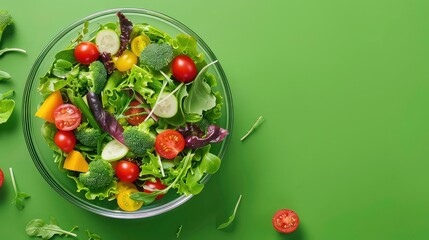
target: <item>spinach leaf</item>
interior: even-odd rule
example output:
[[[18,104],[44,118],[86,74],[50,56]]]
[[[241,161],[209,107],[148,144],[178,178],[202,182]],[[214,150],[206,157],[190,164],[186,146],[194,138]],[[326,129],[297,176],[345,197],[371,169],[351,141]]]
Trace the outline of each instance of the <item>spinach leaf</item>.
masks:
[[[34,219],[29,221],[26,227],[26,234],[31,237],[40,237],[43,239],[50,239],[55,235],[63,235],[77,237],[76,233],[72,233],[73,230],[77,228],[78,227],[74,227],[72,230],[68,231],[61,229],[56,223],[54,219],[51,220],[50,224],[45,223],[45,221],[41,219]]]
[[[4,100],[0,100],[0,124],[5,123],[10,117],[12,113],[15,106],[15,101],[10,99],[2,99]]]
[[[227,222],[221,224],[216,228],[219,229],[223,229],[227,227],[234,221],[238,207],[240,203],[242,196],[243,195],[240,195],[237,202],[232,215],[229,218]]]
[[[213,174],[217,172],[220,167],[221,161],[221,159],[217,156],[209,152],[211,145],[208,145],[201,149],[204,153],[202,156],[201,162],[199,166],[199,170],[204,173],[208,173]]]
[[[73,48],[71,49],[66,49],[59,52],[55,55],[55,59],[57,60],[61,60],[59,59],[72,63],[70,64],[74,65],[78,63],[74,55],[74,50]]]

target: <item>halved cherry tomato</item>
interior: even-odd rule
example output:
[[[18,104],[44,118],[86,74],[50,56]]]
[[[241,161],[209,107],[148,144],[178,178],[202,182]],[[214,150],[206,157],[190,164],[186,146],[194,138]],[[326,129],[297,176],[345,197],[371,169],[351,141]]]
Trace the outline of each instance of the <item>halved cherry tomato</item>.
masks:
[[[130,183],[134,181],[139,177],[140,169],[137,164],[134,163],[126,160],[122,160],[120,161],[119,161],[115,168],[115,171],[116,175],[120,181],[126,182],[130,182]]]
[[[0,171],[0,189],[2,187],[4,180],[4,174],[1,168]]]
[[[137,56],[140,56],[145,47],[151,43],[151,42],[150,38],[144,34],[141,35],[136,37],[131,41],[131,49],[133,53]]]
[[[81,121],[81,111],[75,106],[71,104],[62,104],[55,109],[54,112],[55,125],[59,130],[68,131],[75,130],[73,129],[77,128]]]
[[[120,193],[129,189],[136,189],[137,191],[137,187],[132,183],[120,181],[118,181],[117,184],[117,189],[118,193]]]
[[[161,190],[166,188],[167,186],[161,183],[160,179],[156,179],[156,182],[149,181],[151,180],[146,181],[143,187],[144,188],[144,192],[149,193],[151,193],[156,190]],[[156,197],[156,201],[157,200],[161,199],[164,195],[165,194],[160,194]]]
[[[280,232],[283,233],[290,233],[296,230],[299,224],[299,220],[298,216],[294,211],[287,209],[281,209],[276,212],[272,219],[272,223],[275,229]]]
[[[77,45],[74,51],[74,54],[77,61],[82,64],[87,65],[98,59],[99,56],[99,52],[97,47],[94,43],[90,42],[81,42],[81,43]]]
[[[185,142],[184,138],[182,134],[175,130],[169,129],[167,129],[159,134],[156,138],[155,143],[155,148],[157,153],[162,157],[168,159],[172,159],[176,157],[184,148],[185,146]]]
[[[191,81],[194,80],[197,74],[197,69],[195,64],[191,58],[185,55],[177,55],[173,60],[171,66],[172,73],[173,75],[178,81],[186,83]]]
[[[118,58],[115,63],[116,68],[120,71],[122,72],[131,69],[132,66],[137,63],[137,56],[132,52],[128,50],[125,50]]]
[[[136,201],[130,198],[130,195],[139,191],[135,189],[128,189],[124,191],[119,193],[117,197],[117,201],[118,205],[122,210],[127,211],[135,211],[139,209],[140,209],[143,204],[144,203],[140,201]]]
[[[76,144],[76,139],[74,133],[71,131],[66,131],[58,130],[54,137],[54,141],[57,146],[63,151],[67,153],[74,149],[74,148]]]
[[[129,104],[130,108],[125,112],[125,116],[131,115],[135,115],[133,116],[127,117],[126,120],[132,125],[136,126],[143,122],[146,119],[147,115],[148,114],[140,114],[145,111],[143,107],[135,107],[141,104],[137,100],[133,101]]]

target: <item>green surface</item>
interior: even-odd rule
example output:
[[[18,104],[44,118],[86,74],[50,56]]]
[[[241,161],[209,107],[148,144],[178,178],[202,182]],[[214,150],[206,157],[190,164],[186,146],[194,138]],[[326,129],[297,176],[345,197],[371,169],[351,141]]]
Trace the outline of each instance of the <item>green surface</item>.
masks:
[[[27,50],[29,54],[10,53],[0,57],[0,69],[8,71],[13,77],[12,81],[0,85],[0,93],[14,88],[17,106],[9,122],[0,126],[0,167],[5,171],[6,181],[0,192],[0,239],[28,239],[24,230],[28,221],[34,218],[49,219],[54,216],[62,228],[69,229],[78,224],[78,239],[87,239],[85,230],[100,234],[105,239],[175,239],[177,227],[184,225],[179,239],[428,239],[429,190],[427,186],[429,162],[429,70],[427,66],[429,53],[428,0],[371,1],[310,0],[300,1],[230,1],[166,0],[140,1],[90,1],[56,2],[44,0],[36,3],[20,0],[3,2],[1,8],[10,10],[17,24],[4,35],[1,47],[19,47]],[[77,208],[54,191],[40,175],[27,152],[21,125],[21,102],[25,81],[33,63],[46,44],[62,29],[86,15],[102,10],[117,7],[139,7],[159,11],[180,21],[195,31],[212,49],[220,61],[229,79],[234,101],[235,121],[231,144],[220,170],[210,181],[203,192],[175,210],[149,219],[131,220],[109,219]],[[271,227],[271,216],[280,208],[291,208],[299,214],[301,221],[299,229],[291,235],[279,235]],[[19,189],[33,195],[22,212],[12,206],[13,191],[8,170],[13,166]],[[233,225],[222,231],[215,229],[218,224],[228,219],[240,193],[243,197]],[[260,114],[267,120],[244,143],[239,140]]]

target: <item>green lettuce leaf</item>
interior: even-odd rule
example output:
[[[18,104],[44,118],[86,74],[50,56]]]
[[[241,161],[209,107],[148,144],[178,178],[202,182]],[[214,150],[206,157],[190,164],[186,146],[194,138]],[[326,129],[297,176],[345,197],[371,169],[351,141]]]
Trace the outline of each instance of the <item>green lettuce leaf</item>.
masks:
[[[203,69],[201,69],[193,83],[190,88],[189,92],[189,96],[186,97],[184,101],[184,109],[185,113],[190,114],[195,114],[202,115],[202,112],[211,109],[216,106],[216,97],[212,92],[212,88],[207,81],[208,78],[211,84],[213,82],[205,73],[210,66],[217,62],[217,60],[205,66]]]
[[[174,50],[175,56],[182,54],[184,54],[188,56],[193,59],[195,63],[199,63],[204,61],[204,55],[197,50],[197,41],[192,36],[185,34],[178,34],[176,38],[171,44]]]
[[[116,181],[114,178],[111,183],[105,188],[101,191],[97,192],[93,192],[82,184],[77,177],[69,175],[67,176],[72,179],[76,182],[77,188],[77,192],[85,191],[85,198],[89,200],[99,199],[100,200],[108,199],[109,200],[114,200],[115,196],[118,192],[116,186],[117,186]]]
[[[151,175],[155,177],[161,178],[162,176],[160,169],[161,166],[160,165],[158,159],[154,154],[150,153],[148,153],[144,158],[142,161],[143,163],[140,168],[141,168],[140,176]]]

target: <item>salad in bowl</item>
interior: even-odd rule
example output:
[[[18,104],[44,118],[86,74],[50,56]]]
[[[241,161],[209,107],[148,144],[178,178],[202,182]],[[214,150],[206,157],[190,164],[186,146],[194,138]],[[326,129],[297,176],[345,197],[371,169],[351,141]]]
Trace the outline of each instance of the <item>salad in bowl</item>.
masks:
[[[150,206],[161,207],[166,201],[162,202],[165,195],[173,195],[168,201],[180,199],[181,204],[191,196],[201,192],[210,174],[216,173],[221,165],[219,145],[225,144],[231,129],[221,125],[225,104],[224,91],[217,86],[226,84],[213,69],[220,69],[218,61],[206,57],[200,49],[198,40],[193,33],[181,32],[175,36],[149,23],[133,21],[127,17],[127,9],[108,12],[117,17],[116,21],[107,21],[91,27],[91,21],[82,21],[81,29],[68,45],[55,51],[44,74],[40,76],[36,85],[40,100],[33,113],[42,123],[40,129],[45,145],[49,148],[58,172],[66,176],[80,196],[79,201],[108,202],[109,212],[139,212]],[[27,141],[31,152],[39,153],[32,138]],[[59,189],[69,195],[75,195],[70,189]],[[100,208],[95,204],[90,204],[90,208]],[[26,131],[33,125],[24,127]],[[99,211],[97,213],[112,216]],[[35,156],[39,162],[41,157]],[[24,104],[30,100],[24,99]],[[57,188],[63,187],[53,184]]]

